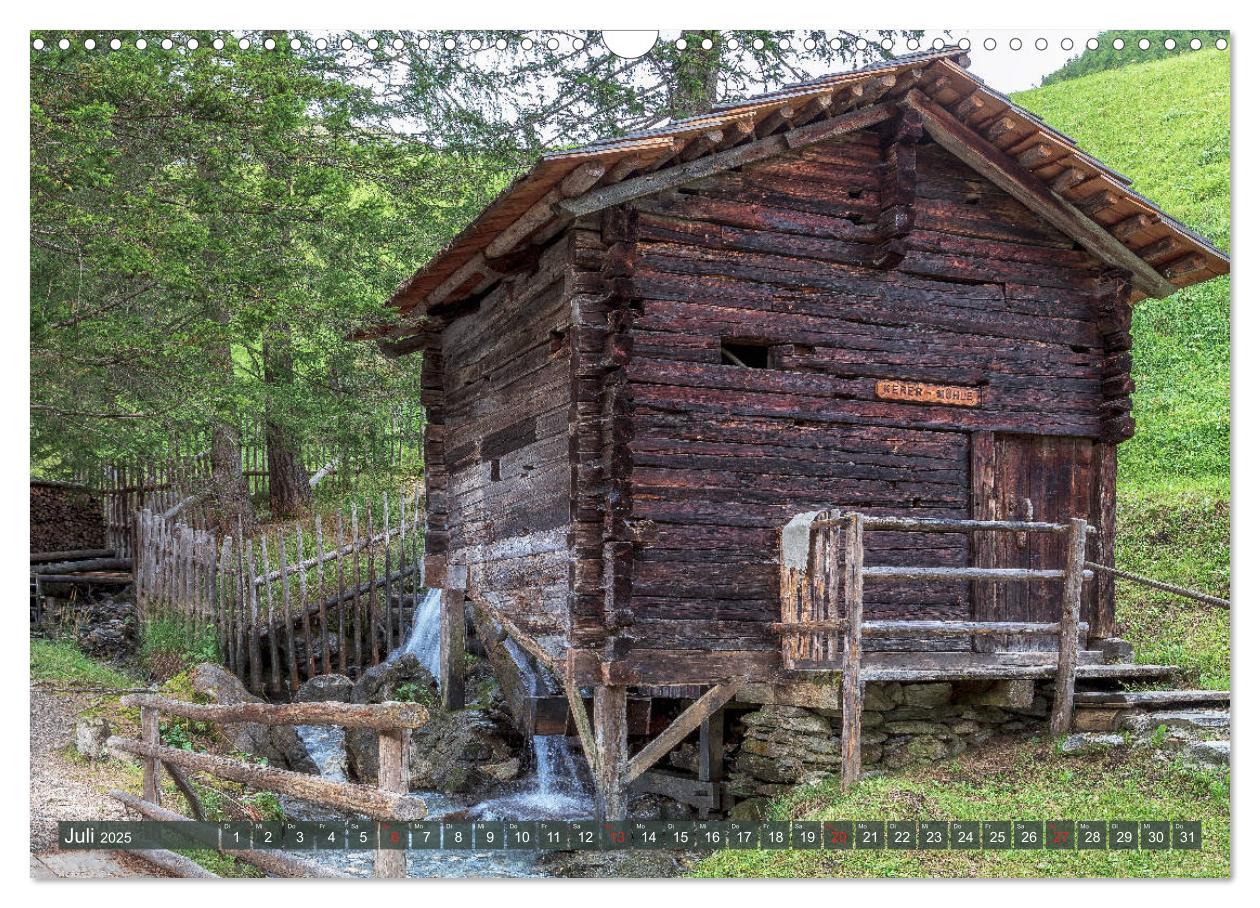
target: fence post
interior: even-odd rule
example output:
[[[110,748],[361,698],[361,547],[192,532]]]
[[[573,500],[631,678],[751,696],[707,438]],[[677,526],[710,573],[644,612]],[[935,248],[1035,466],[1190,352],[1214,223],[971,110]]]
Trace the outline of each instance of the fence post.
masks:
[[[397,728],[379,732],[379,786],[383,791],[396,794],[408,794],[411,774],[409,769],[411,730],[406,728]],[[406,876],[406,850],[399,848],[386,848],[381,841],[375,854],[374,875],[380,878],[402,878]],[[400,834],[406,836],[405,828]]]
[[[1070,523],[1063,588],[1059,638],[1059,649],[1051,727],[1052,735],[1066,734],[1071,728],[1074,701],[1075,678],[1078,658],[1079,638],[1078,624],[1080,616],[1087,534],[1087,521],[1074,517]]]
[[[863,696],[861,676],[864,544],[862,518],[859,513],[848,514],[846,537],[846,557],[844,575],[845,614],[847,622],[845,656],[842,680],[843,709],[841,742],[843,764],[842,783],[846,788],[856,782],[861,776],[861,716]]]
[[[146,801],[160,805],[161,801],[159,774],[159,762],[156,757],[144,756],[143,761],[143,794]],[[147,748],[156,748],[160,745],[159,722],[159,711],[154,707],[141,707],[141,739]]]
[[[462,709],[465,705],[464,657],[466,648],[464,607],[465,591],[467,584],[467,567],[453,565],[448,568],[446,586],[442,589],[440,609],[440,692],[443,709],[448,710]]]

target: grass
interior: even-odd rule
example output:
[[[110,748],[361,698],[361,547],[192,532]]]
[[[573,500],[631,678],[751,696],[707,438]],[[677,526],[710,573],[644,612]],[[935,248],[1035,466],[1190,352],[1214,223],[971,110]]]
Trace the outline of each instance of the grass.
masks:
[[[32,638],[30,642],[30,676],[33,681],[47,681],[76,686],[123,688],[132,688],[144,685],[138,679],[117,668],[97,661],[84,654],[74,643],[69,641]]]
[[[693,875],[704,877],[988,877],[1222,877],[1230,873],[1229,777],[1226,769],[1191,769],[1151,748],[1123,749],[1103,754],[1068,756],[1057,754],[1051,741],[1015,742],[1008,739],[970,751],[953,762],[908,776],[889,775],[865,779],[846,792],[833,780],[798,788],[773,806],[772,820],[915,819],[919,820],[1172,819],[1203,821],[1202,851],[933,851],[729,850],[716,853],[693,867]]]
[[[1230,565],[1230,278],[1224,277],[1182,290],[1168,299],[1139,302],[1133,320],[1136,436],[1119,448],[1117,565],[1141,575],[1229,597]],[[1132,179],[1133,187],[1222,249],[1230,248],[1230,54],[1213,49],[1187,53],[1057,83],[1014,96],[1016,100],[1077,140],[1081,146]],[[1135,645],[1138,659],[1183,666],[1189,683],[1215,687],[1229,686],[1229,613],[1118,580],[1117,619],[1119,632]]]

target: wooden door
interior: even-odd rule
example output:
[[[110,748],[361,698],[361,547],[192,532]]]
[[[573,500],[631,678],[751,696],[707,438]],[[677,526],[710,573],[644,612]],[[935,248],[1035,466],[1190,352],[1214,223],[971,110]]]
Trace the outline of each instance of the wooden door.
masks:
[[[1090,439],[1071,437],[978,433],[973,438],[972,465],[973,515],[979,519],[1022,520],[1064,522],[1073,517],[1083,517],[1095,523],[1092,515],[1095,485],[1094,442]],[[1021,583],[973,583],[973,604],[977,620],[1051,622],[1059,620],[1061,589],[1059,580]],[[1063,533],[975,533],[973,563],[980,566],[1058,569],[1065,565],[1067,539]],[[976,648],[988,650],[1054,650],[1057,646],[1055,638],[1049,637],[978,639]]]

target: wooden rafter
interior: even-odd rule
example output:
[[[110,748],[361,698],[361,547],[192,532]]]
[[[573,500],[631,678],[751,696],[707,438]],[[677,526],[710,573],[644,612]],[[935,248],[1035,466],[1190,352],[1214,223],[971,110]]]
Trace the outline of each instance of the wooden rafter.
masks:
[[[923,114],[924,127],[932,138],[943,147],[1102,260],[1132,273],[1135,285],[1148,296],[1161,298],[1172,294],[1176,289],[1168,280],[1101,226],[1017,165],[985,139],[965,126],[916,88],[907,93],[904,103]]]

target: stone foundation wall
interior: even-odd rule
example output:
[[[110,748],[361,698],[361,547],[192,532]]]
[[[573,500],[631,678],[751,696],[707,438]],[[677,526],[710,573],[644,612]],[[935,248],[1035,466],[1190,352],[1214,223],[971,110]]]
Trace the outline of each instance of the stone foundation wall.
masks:
[[[999,682],[873,683],[866,685],[862,727],[862,757],[866,768],[894,770],[947,760],[999,734],[1024,732],[1047,726],[1053,684],[1029,681],[1003,681]],[[735,736],[743,731],[729,778],[732,793],[739,798],[772,797],[781,794],[791,786],[839,773],[841,764],[841,712],[780,705],[766,705],[739,717]]]

